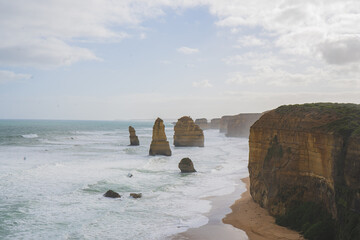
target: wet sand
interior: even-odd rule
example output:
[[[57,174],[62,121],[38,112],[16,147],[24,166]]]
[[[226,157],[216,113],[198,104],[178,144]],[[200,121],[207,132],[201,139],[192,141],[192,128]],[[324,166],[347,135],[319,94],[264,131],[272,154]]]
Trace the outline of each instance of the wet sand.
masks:
[[[248,177],[241,180],[246,184],[247,191],[242,194],[240,199],[235,202],[231,207],[232,213],[227,214],[223,221],[224,223],[229,224],[237,228],[244,230],[248,236],[250,240],[275,240],[279,239],[298,240],[303,238],[300,234],[296,232],[280,226],[275,224],[275,219],[268,214],[267,210],[261,208],[258,204],[254,202],[250,194],[249,187],[250,189],[250,181]]]

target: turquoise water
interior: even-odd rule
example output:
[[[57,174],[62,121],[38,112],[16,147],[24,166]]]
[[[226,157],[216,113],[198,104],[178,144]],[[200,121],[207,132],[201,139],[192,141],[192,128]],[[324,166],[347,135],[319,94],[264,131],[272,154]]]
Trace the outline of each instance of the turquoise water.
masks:
[[[0,239],[170,239],[173,234],[205,224],[209,220],[204,216],[211,208],[211,202],[206,197],[223,195],[233,192],[240,178],[247,176],[248,140],[239,138],[227,138],[216,130],[205,130],[205,148],[175,148],[172,144],[173,126],[170,122],[166,122],[166,133],[173,152],[172,157],[156,156],[147,156],[151,139],[153,121],[72,121],[0,120]],[[191,157],[198,172],[194,174],[180,174],[176,164],[184,157]],[[135,147],[129,146],[128,125],[134,126],[140,141],[140,146]],[[109,188],[122,194],[122,199],[107,199],[102,196]],[[134,200],[128,196],[132,192],[142,192],[143,198]],[[133,173],[133,178],[127,177],[128,173]]]

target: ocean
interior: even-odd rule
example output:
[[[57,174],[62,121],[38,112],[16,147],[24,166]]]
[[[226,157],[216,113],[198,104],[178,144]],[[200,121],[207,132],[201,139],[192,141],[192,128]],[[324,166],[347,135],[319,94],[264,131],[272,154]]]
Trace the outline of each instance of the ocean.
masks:
[[[174,234],[204,225],[209,221],[205,214],[213,207],[209,197],[220,196],[232,193],[239,187],[240,179],[247,176],[248,150],[248,138],[227,138],[217,130],[205,130],[205,147],[184,147],[178,148],[173,146],[173,128],[172,121],[165,122],[166,134],[172,150],[172,157],[148,155],[154,121],[68,121],[46,120],[0,120],[0,239],[161,239],[170,239]],[[185,157],[192,159],[197,173],[181,174],[177,163]],[[129,146],[128,125],[133,126],[140,141],[140,146]],[[123,195],[120,199],[110,199],[102,196],[109,188]],[[132,193],[142,193],[143,198],[135,199],[128,196]],[[128,178],[130,172],[134,177]]]

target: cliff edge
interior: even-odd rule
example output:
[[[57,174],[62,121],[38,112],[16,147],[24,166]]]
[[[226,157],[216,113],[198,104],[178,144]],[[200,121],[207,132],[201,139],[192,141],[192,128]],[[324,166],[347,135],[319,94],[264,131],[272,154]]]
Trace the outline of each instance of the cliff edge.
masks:
[[[360,105],[351,104],[316,103],[310,104],[282,106],[266,113],[250,127],[249,148],[249,157],[250,191],[252,198],[273,215],[278,217],[279,222],[303,233],[306,239],[360,239],[360,132]],[[307,214],[314,214],[310,218]],[[305,216],[299,216],[305,212]]]

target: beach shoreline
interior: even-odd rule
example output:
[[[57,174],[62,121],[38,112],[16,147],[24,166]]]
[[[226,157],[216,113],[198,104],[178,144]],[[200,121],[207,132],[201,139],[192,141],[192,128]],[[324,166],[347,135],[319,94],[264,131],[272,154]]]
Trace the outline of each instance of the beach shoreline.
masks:
[[[235,187],[235,191],[227,195],[219,196],[208,197],[205,199],[211,201],[211,210],[207,213],[205,215],[209,220],[207,224],[204,225],[197,228],[190,228],[183,232],[174,235],[169,239],[176,240],[216,240],[220,239],[225,240],[234,240],[232,239],[244,240],[248,239],[244,231],[231,225],[223,223],[222,219],[223,219],[226,214],[231,213],[230,205],[243,193],[245,189],[245,185],[243,182],[239,182]]]
[[[269,215],[266,209],[262,208],[256,203],[253,200],[250,194],[250,180],[249,177],[241,179],[246,185],[246,191],[242,193],[241,198],[235,201],[235,203],[231,206],[232,212],[228,214],[222,219],[225,224],[229,224],[237,228],[244,230],[248,236],[252,240],[274,240],[279,239],[298,240],[302,240],[304,239],[299,233],[278,225],[275,222],[275,218]]]

